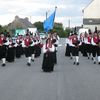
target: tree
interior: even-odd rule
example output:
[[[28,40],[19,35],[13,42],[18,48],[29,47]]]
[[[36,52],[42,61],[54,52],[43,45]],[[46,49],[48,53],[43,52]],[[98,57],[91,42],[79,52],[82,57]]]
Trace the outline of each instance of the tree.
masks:
[[[33,25],[36,27],[39,32],[43,32],[44,31],[43,26],[43,22],[42,22],[38,21],[40,22],[35,22]]]
[[[69,28],[65,28],[66,37],[67,35],[68,37],[71,31],[71,29]]]
[[[64,31],[62,23],[55,23],[54,25],[53,32],[57,32],[60,37],[63,37],[64,35]]]
[[[52,30],[49,31],[52,32],[57,32],[60,37],[64,37],[68,36],[69,32],[70,34],[70,29],[68,28],[65,29],[65,31],[62,23],[54,23],[54,26]],[[37,28],[38,32],[44,32],[43,26],[43,22],[35,22],[33,25]]]
[[[5,32],[5,30],[8,29],[4,26],[0,25],[0,33]]]
[[[64,37],[68,36],[68,35],[70,32],[70,28],[66,28],[65,31],[62,23],[55,23],[53,31],[54,29],[56,33],[57,32],[59,35],[59,36],[64,38]]]
[[[0,33],[3,32],[3,28],[0,24]]]

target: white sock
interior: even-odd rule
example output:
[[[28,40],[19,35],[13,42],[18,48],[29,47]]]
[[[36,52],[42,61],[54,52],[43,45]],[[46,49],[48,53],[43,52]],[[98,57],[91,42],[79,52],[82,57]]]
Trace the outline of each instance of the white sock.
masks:
[[[34,58],[35,54],[32,54],[32,60],[34,60]]]
[[[57,52],[57,47],[55,48],[56,50]]]
[[[100,56],[98,56],[98,62],[100,62]]]
[[[73,57],[71,52],[70,54],[70,57],[75,58],[74,55]]]
[[[28,63],[31,63],[31,57],[28,57]]]
[[[90,56],[92,59],[93,57],[92,52]]]
[[[95,56],[94,58],[93,56],[93,61],[96,62]]]
[[[87,53],[87,56],[90,57],[90,55],[91,54]]]
[[[3,65],[4,64],[5,64],[6,59],[4,58],[2,58]]]
[[[74,55],[73,58],[74,62],[76,62],[76,59]]]
[[[76,56],[76,62],[79,62],[79,56]]]

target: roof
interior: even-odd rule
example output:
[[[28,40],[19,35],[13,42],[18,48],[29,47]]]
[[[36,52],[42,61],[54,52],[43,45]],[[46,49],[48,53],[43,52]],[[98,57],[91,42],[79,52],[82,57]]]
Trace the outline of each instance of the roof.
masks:
[[[21,18],[17,16],[15,16],[15,18],[12,22],[8,24],[8,29],[12,30],[17,28],[21,28],[26,29],[30,27],[30,28],[34,28],[33,24],[29,21],[27,17],[25,18]]]
[[[82,10],[84,11],[94,0],[92,0],[88,3],[90,4],[87,4],[85,8]]]

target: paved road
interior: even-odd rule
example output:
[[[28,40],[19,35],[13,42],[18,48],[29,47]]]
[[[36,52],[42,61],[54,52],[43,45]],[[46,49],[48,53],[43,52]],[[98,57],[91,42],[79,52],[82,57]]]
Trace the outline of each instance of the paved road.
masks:
[[[79,66],[73,65],[72,59],[71,61],[70,58],[64,56],[65,48],[64,46],[60,46],[58,50],[58,63],[55,67],[55,71],[51,73],[45,73],[41,71],[42,58],[43,56],[42,54],[40,58],[35,59],[35,61],[30,68],[26,64],[26,59],[27,58],[23,57],[19,60],[18,58],[14,63],[7,63],[7,66],[5,67],[1,67],[0,65],[0,100],[100,100],[100,65],[94,65],[91,60],[86,59],[88,58],[80,57],[80,64]],[[60,44],[64,44],[64,40],[62,40]],[[0,63],[1,65],[1,60]]]

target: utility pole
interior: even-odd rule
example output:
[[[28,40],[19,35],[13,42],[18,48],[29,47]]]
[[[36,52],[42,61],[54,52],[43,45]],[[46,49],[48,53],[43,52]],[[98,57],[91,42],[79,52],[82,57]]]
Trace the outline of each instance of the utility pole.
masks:
[[[29,19],[31,23],[31,16],[29,16]]]
[[[70,18],[68,21],[68,26],[70,29]]]

